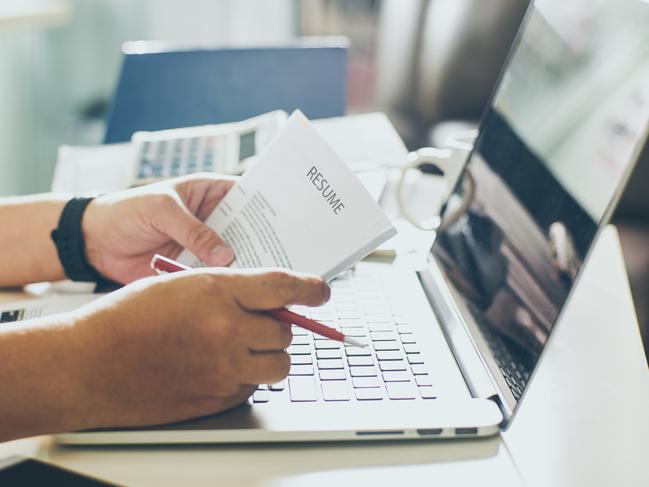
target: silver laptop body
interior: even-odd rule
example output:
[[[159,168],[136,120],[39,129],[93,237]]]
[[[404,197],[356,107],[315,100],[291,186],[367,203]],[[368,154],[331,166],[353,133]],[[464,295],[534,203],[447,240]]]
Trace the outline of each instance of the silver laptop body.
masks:
[[[364,262],[332,283],[332,301],[322,308],[298,310],[370,344],[366,351],[341,346],[297,329],[290,350],[293,364],[289,378],[281,383],[261,386],[248,403],[224,413],[175,424],[147,428],[88,431],[58,435],[58,442],[71,444],[192,443],[429,439],[494,435],[510,424],[540,361],[544,347],[574,287],[599,231],[607,222],[648,133],[649,106],[649,3],[639,0],[566,1],[537,0],[530,7],[493,98],[482,119],[480,133],[465,169],[472,177],[464,177],[443,207],[444,223],[426,262],[412,262],[404,255],[391,264]]]

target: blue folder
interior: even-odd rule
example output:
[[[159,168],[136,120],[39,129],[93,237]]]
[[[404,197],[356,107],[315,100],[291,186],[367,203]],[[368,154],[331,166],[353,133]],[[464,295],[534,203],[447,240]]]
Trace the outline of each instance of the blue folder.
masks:
[[[299,108],[310,118],[323,118],[343,115],[345,111],[345,95],[347,52],[346,40],[338,39],[321,43],[301,42],[284,47],[154,50],[155,44],[141,43],[129,43],[125,44],[123,65],[108,120],[105,143],[129,141],[134,132],[141,130],[158,130],[214,123],[232,122],[277,109],[289,112]]]

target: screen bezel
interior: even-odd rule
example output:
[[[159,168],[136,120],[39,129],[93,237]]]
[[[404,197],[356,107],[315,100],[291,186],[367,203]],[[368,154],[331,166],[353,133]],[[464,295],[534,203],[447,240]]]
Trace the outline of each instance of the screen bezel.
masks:
[[[438,260],[433,251],[438,243],[439,231],[428,254],[428,259],[432,261],[429,267],[430,271],[441,275],[445,288],[443,293],[446,299],[452,301],[451,306],[457,316],[459,322],[470,339],[495,388],[504,418],[501,427],[506,431],[524,399],[545,355],[556,328],[561,321],[580,281],[584,270],[588,264],[594,248],[603,230],[610,220],[637,163],[644,146],[649,138],[649,120],[647,120],[636,141],[628,162],[601,218],[596,223],[597,228],[588,246],[581,264],[567,294],[536,362],[531,371],[529,379],[519,399],[514,398],[504,380],[504,376],[496,364],[494,356],[484,340],[473,317],[462,301],[458,299],[459,295],[444,272],[442,263]],[[505,76],[526,32],[532,14],[535,10],[536,1],[532,0],[527,10],[492,91],[485,109],[482,114],[478,127],[478,134],[473,147],[464,161],[461,174],[465,173],[475,155],[480,140],[483,135],[482,131],[490,111],[494,110],[494,101]],[[452,190],[448,191],[447,196],[440,209],[440,216],[444,213],[450,199],[464,181],[460,175],[456,181]]]

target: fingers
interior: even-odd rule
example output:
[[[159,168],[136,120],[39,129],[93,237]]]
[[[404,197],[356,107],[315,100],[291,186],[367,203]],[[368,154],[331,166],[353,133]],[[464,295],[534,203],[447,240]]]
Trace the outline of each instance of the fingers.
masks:
[[[240,279],[235,280],[230,291],[236,299],[240,306],[248,310],[266,310],[279,308],[292,304],[300,304],[310,306],[319,306],[328,300],[330,296],[330,288],[322,278],[312,275],[304,274],[286,270],[256,271],[250,271],[240,274]]]
[[[271,384],[276,383],[282,380],[288,375],[290,367],[290,357],[286,352],[280,351],[274,352],[251,352],[249,356],[244,360],[241,368],[241,372],[239,376],[240,382],[248,384]]]
[[[197,173],[172,180],[172,181],[177,192],[193,214],[203,221],[212,213],[214,209],[220,202],[234,185],[236,181],[234,177],[215,174],[213,173]]]
[[[246,341],[251,351],[259,352],[285,350],[290,344],[293,337],[290,325],[278,321],[269,316],[257,314],[253,318],[241,323],[240,326],[245,327]]]
[[[232,250],[218,235],[215,231],[196,217],[179,201],[168,205],[162,210],[164,214],[160,215],[160,229],[172,239],[193,253],[204,262],[211,266],[225,266],[231,263],[234,258],[234,254]]]

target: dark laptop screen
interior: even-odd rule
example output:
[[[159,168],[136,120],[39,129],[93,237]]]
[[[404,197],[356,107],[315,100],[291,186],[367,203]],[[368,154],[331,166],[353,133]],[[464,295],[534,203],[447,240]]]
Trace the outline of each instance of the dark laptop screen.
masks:
[[[645,0],[540,0],[532,6],[490,107],[482,119],[480,133],[467,167],[475,181],[475,192],[467,209],[457,221],[441,231],[432,250],[435,257],[486,339],[516,399],[520,397],[600,225],[645,138],[649,112],[649,3]],[[456,211],[468,194],[465,180],[447,202],[444,212],[446,217]]]

